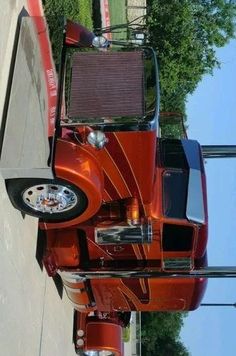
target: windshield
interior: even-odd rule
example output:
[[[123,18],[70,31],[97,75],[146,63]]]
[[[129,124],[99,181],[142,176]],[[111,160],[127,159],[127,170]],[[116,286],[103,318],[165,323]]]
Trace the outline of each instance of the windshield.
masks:
[[[184,219],[186,219],[186,206],[188,186],[188,173],[182,170],[177,170],[175,171],[169,170],[164,172],[163,177],[163,212],[166,217]]]
[[[161,163],[163,167],[174,168],[180,168],[187,169],[189,168],[184,149],[181,141],[179,140],[162,139],[161,141],[160,139],[160,153]]]

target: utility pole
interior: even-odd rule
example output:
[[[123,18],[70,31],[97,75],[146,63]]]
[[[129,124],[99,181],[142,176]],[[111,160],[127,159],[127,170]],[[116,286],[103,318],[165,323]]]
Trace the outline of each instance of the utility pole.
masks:
[[[232,307],[236,308],[236,303],[201,303],[200,306],[209,307]]]
[[[229,158],[236,157],[236,145],[202,145],[201,148],[202,148],[203,156],[205,159],[214,158]]]

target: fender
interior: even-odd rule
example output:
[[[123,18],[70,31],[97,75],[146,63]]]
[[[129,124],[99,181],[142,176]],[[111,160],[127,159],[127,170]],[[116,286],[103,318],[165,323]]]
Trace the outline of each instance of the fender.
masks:
[[[77,186],[86,194],[88,201],[87,209],[79,216],[69,221],[43,224],[43,227],[47,229],[60,228],[66,228],[70,226],[78,224],[91,218],[100,208],[102,201],[102,195],[104,183],[102,169],[95,157],[82,146],[65,139],[58,139],[56,145],[54,170],[55,168],[55,176],[66,180]]]

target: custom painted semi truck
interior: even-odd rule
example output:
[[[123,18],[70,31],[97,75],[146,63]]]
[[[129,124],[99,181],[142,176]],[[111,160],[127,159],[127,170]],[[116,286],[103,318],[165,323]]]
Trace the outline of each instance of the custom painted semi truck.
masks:
[[[46,65],[51,61],[50,49],[47,45],[47,33],[44,19],[23,18],[19,32],[20,44],[31,33],[40,44],[42,60],[29,62],[24,46],[18,46],[11,81],[13,86],[20,59],[25,60],[27,65],[32,67],[30,72],[36,84],[39,112],[37,124],[34,116],[28,114],[20,118],[20,129],[15,129],[14,101],[16,97],[9,94],[2,131],[1,168],[11,203],[22,212],[39,218],[39,227],[45,230],[47,243],[43,261],[49,276],[60,275],[67,294],[75,310],[75,327],[74,340],[77,353],[89,356],[123,356],[122,327],[128,324],[131,311],[176,311],[193,310],[199,306],[206,287],[206,278],[172,278],[170,274],[185,273],[206,266],[207,222],[206,180],[201,146],[197,141],[186,139],[165,139],[160,137],[159,122],[159,89],[157,60],[153,49],[148,47],[124,47],[117,50],[103,48],[107,43],[102,37],[97,37],[78,24],[68,21],[65,27],[58,84],[55,79],[54,68]],[[47,104],[37,83],[37,72],[40,65],[46,79]],[[11,141],[13,132],[17,133],[15,142]]]

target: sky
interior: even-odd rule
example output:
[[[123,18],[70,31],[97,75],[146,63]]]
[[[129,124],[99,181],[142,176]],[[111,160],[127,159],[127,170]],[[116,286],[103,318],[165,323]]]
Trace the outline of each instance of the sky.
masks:
[[[215,69],[213,76],[206,75],[194,93],[188,99],[187,109],[188,121],[188,138],[196,139],[202,144],[236,144],[236,40],[232,40],[226,47],[217,50],[217,56],[221,63],[221,69]],[[209,226],[208,261],[209,266],[236,266],[236,158],[230,159],[216,159],[208,160],[206,164],[208,199]],[[200,307],[195,311],[189,313],[181,333],[182,340],[190,352],[192,356],[236,356],[236,308],[230,307]],[[236,279],[210,279],[202,303],[236,303]]]

